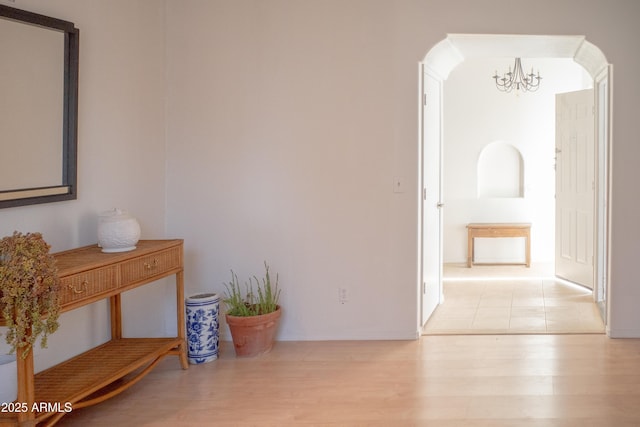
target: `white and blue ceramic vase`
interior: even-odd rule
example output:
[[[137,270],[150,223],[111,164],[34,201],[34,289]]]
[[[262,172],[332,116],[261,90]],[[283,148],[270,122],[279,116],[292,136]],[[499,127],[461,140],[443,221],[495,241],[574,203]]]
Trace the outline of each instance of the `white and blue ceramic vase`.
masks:
[[[189,363],[194,364],[200,364],[218,359],[219,343],[219,321],[220,295],[213,293],[195,295],[185,299],[186,310],[186,317],[188,356]]]

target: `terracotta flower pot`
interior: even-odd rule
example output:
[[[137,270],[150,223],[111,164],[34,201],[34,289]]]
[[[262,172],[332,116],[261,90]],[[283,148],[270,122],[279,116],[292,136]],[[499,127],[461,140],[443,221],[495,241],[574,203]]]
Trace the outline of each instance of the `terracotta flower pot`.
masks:
[[[281,309],[279,305],[274,312],[262,315],[242,317],[226,314],[226,320],[231,332],[232,338],[234,344],[235,352],[237,357],[248,357],[255,356],[269,352],[273,345],[277,328],[281,314]]]

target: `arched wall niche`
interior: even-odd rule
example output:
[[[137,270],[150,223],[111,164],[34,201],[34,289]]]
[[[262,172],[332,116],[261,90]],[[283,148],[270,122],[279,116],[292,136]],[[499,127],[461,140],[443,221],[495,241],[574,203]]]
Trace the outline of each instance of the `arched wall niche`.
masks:
[[[489,144],[483,148],[478,158],[477,167],[477,194],[478,198],[520,198],[524,197],[524,165],[523,156],[517,148],[507,142],[497,141]]]

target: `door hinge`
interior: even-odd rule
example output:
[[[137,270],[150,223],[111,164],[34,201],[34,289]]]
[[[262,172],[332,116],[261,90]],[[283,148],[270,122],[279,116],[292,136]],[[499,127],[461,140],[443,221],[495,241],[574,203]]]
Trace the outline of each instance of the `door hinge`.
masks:
[[[423,294],[426,294],[426,282],[423,282]]]
[[[426,192],[426,188],[427,187],[423,188],[423,201],[426,201],[427,194]]]
[[[423,93],[423,106],[426,106],[427,104],[427,98],[426,93]]]

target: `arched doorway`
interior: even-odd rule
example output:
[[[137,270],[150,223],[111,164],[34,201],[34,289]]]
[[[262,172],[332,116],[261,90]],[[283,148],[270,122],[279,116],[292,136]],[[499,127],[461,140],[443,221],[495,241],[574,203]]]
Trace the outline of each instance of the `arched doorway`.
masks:
[[[594,300],[606,307],[608,265],[607,260],[608,238],[607,234],[608,200],[607,194],[610,111],[609,107],[610,67],[601,51],[581,36],[470,35],[450,35],[430,50],[421,64],[421,155],[422,159],[421,178],[423,192],[421,233],[422,241],[420,258],[422,275],[421,291],[422,299],[422,321],[423,325],[442,298],[442,216],[443,212],[442,175],[442,159],[443,83],[448,77],[450,72],[465,60],[485,57],[570,58],[584,68],[593,81],[595,97],[596,145],[596,218],[594,224],[595,243],[594,254]]]

